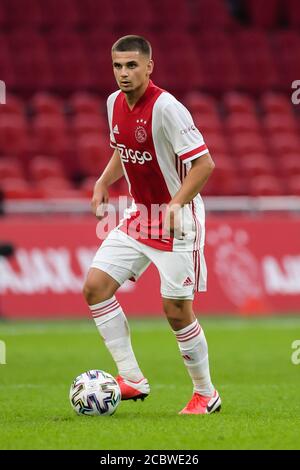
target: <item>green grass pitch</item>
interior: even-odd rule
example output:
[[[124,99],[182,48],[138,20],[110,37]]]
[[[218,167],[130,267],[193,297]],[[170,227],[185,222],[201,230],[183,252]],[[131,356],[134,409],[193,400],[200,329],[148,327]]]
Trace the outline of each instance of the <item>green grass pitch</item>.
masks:
[[[190,399],[192,391],[191,384],[178,350],[175,339],[165,319],[151,320],[130,320],[134,348],[141,367],[151,386],[151,395],[143,402],[122,402],[112,417],[80,417],[75,415],[68,401],[69,387],[75,376],[87,370],[97,368],[115,374],[116,370],[111,359],[102,342],[92,321],[0,323],[0,339],[6,343],[6,365],[0,365],[0,386],[1,418],[0,449],[129,449],[159,450],[172,449],[300,449],[300,365],[294,365],[291,360],[293,340],[300,339],[300,318],[272,318],[268,319],[216,318],[198,318],[204,328],[209,346],[212,378],[220,393],[223,401],[221,413],[205,416],[178,416],[178,412]]]

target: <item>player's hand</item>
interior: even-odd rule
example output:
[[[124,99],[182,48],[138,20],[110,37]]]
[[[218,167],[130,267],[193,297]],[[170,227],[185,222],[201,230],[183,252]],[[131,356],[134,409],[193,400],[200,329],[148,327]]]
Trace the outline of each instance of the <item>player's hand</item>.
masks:
[[[108,203],[109,199],[109,194],[106,186],[104,185],[98,180],[95,185],[92,199],[91,204],[92,211],[96,217],[100,220],[102,220],[105,214],[106,210],[106,204]]]
[[[186,234],[182,231],[181,210],[181,206],[178,204],[171,204],[167,206],[164,221],[163,232],[169,237],[173,237],[182,240]]]

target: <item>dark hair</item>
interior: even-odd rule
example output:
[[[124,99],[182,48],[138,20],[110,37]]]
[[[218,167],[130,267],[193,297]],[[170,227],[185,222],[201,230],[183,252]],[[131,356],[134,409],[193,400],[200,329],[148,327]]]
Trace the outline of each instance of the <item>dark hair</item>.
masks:
[[[115,42],[112,47],[112,52],[115,51],[123,52],[126,51],[138,51],[147,56],[151,58],[152,52],[151,44],[144,38],[140,36],[134,35],[129,35],[122,37]]]

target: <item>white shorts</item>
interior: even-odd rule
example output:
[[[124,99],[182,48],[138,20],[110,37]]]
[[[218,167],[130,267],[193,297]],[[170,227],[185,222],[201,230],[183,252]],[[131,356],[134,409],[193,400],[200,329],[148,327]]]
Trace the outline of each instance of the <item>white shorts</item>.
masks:
[[[185,252],[172,252],[159,250],[146,245],[130,237],[122,231],[117,228],[111,231],[98,250],[91,264],[91,268],[96,268],[105,271],[121,285],[126,281],[130,279],[137,280],[148,267],[152,261],[159,271],[161,282],[161,296],[167,298],[176,298],[193,299],[195,291],[206,291],[206,285],[207,271],[203,251]]]

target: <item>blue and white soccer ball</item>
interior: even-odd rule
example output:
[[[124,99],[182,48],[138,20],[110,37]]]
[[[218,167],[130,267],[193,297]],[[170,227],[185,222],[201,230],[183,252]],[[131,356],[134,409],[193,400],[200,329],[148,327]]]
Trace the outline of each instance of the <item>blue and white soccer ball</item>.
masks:
[[[121,393],[119,385],[113,376],[106,372],[99,370],[90,370],[76,377],[70,388],[70,394],[69,394],[71,405],[75,412],[80,415],[100,416],[111,415],[115,412],[121,399]]]

